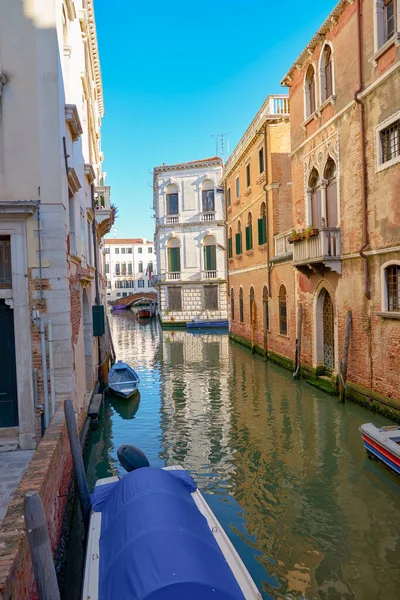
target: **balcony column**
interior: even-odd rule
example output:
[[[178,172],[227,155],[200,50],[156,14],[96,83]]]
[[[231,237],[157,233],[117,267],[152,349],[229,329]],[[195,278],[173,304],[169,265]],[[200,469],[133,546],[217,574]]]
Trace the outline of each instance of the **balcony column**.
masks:
[[[308,187],[306,191],[307,202],[306,205],[306,227],[310,227],[312,224],[312,204],[311,206],[312,198],[312,189]]]
[[[327,189],[328,181],[323,179],[322,178],[320,186],[321,190],[321,222],[322,228],[328,227],[327,226]]]

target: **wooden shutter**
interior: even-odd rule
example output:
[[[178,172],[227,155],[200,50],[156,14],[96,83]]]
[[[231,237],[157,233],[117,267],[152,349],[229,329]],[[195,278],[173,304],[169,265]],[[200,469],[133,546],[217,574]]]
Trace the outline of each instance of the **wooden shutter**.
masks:
[[[170,248],[168,249],[168,253],[169,271],[172,272],[180,272],[180,249],[178,248]]]
[[[242,238],[241,233],[237,233],[235,234],[236,244],[236,254],[238,255],[242,254]]]

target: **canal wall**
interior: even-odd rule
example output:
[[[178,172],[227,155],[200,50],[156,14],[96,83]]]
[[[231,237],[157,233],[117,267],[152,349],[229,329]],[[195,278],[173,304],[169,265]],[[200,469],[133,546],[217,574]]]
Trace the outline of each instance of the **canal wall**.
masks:
[[[345,398],[353,402],[361,405],[376,413],[380,414],[395,421],[400,423],[400,401],[395,398],[388,397],[346,380],[346,387]],[[315,369],[304,363],[301,363],[300,375],[312,386],[330,395],[338,395],[338,379],[336,375],[330,377],[326,376],[320,377],[317,369]],[[295,369],[294,360],[290,358],[268,349],[267,356],[268,360],[284,368],[293,372]],[[252,351],[262,356],[265,355],[263,347],[259,344],[252,345],[250,341],[230,332],[230,339]]]
[[[5,518],[0,529],[0,600],[35,600],[37,596],[24,524],[23,508],[24,498],[28,491],[36,491],[41,496],[45,512],[52,549],[55,554],[60,542],[63,524],[68,504],[70,485],[72,477],[72,460],[64,414],[63,407],[59,406],[28,467],[9,507]],[[81,411],[78,420],[79,431],[82,429],[86,416],[85,411]]]

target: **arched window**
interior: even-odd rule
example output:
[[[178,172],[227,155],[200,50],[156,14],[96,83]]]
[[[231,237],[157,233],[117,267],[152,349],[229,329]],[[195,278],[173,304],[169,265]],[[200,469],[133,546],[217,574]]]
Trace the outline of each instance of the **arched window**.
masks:
[[[128,286],[129,288],[133,288],[134,287],[133,282],[133,281],[134,280],[130,279],[128,281]]]
[[[316,108],[316,97],[315,74],[314,66],[310,65],[309,66],[306,73],[305,80],[305,117],[307,118],[311,116],[315,112]]]
[[[228,241],[228,258],[232,258],[233,256],[233,243],[232,232],[232,228],[229,228]]]
[[[249,307],[250,325],[254,324],[253,323],[254,307],[254,288],[252,287],[250,288],[249,301]]]
[[[121,266],[121,273],[122,275],[126,275],[127,273],[127,269],[126,264],[124,261]]]
[[[234,295],[234,288],[231,288],[231,294],[230,298],[231,304],[231,320],[234,320],[235,316],[235,312]]]
[[[139,273],[142,273],[143,271],[143,262],[141,261],[139,261],[138,265],[138,269]]]
[[[204,253],[204,270],[208,272],[212,271],[216,272],[217,268],[216,259],[216,240],[214,236],[210,235],[205,237],[203,241]]]
[[[252,249],[253,248],[253,244],[252,223],[252,215],[250,211],[248,214],[246,230],[246,249],[247,251]]]
[[[171,273],[179,273],[181,269],[180,256],[180,240],[175,237],[168,239],[168,271]]]
[[[117,262],[115,264],[115,275],[118,276],[120,275],[120,264],[121,263]]]
[[[321,100],[323,104],[328,99],[334,94],[333,69],[333,61],[332,50],[330,45],[326,44],[321,55],[320,81],[321,87]]]
[[[268,331],[269,329],[269,313],[268,294],[268,290],[267,286],[264,286],[263,291],[262,299],[263,307],[263,327],[264,331]]]
[[[244,323],[244,310],[243,293],[243,289],[241,286],[239,293],[239,315],[241,324],[242,323]]]
[[[266,214],[266,206],[265,202],[262,202],[260,209],[260,216],[258,220],[258,244],[261,245],[265,244],[267,241],[267,237]]]
[[[321,228],[321,195],[320,180],[319,175],[315,167],[311,172],[309,179],[309,183],[311,218],[311,225],[315,228]]]
[[[175,215],[179,213],[178,198],[178,189],[177,185],[173,184],[169,184],[166,189],[166,215]]]
[[[63,35],[63,44],[68,46],[69,42],[68,21],[68,19],[66,13],[65,5],[63,3],[62,10],[62,15]]]
[[[242,253],[242,232],[241,223],[239,219],[237,226],[237,232],[235,237],[236,243],[235,242],[236,250],[236,255],[241,255]]]
[[[115,283],[115,288],[118,289],[120,288],[120,282],[118,279]]]
[[[337,183],[336,164],[333,159],[329,157],[324,170],[324,178],[327,182],[326,193],[326,209],[327,221],[326,226],[329,228],[338,226],[338,218],[337,195]]]
[[[132,264],[130,261],[128,264],[128,274],[131,275],[132,273]]]
[[[215,212],[215,195],[214,182],[209,179],[205,179],[202,184],[202,213],[209,212]]]
[[[385,300],[385,310],[389,312],[400,312],[400,263],[398,264],[391,264],[387,266],[384,270],[384,280],[385,288],[384,292]]]
[[[122,288],[128,288],[128,283],[127,279],[124,279],[122,282]]]
[[[279,292],[279,326],[281,335],[287,335],[287,306],[286,289],[284,285],[281,285]]]

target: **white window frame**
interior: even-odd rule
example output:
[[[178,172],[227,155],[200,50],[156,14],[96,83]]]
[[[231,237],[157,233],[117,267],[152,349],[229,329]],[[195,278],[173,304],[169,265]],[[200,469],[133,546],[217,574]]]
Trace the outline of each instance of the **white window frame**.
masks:
[[[387,282],[386,279],[386,269],[390,266],[396,265],[400,267],[400,260],[393,259],[384,263],[381,267],[381,309],[384,316],[395,318],[400,318],[400,311],[389,311],[388,308]]]
[[[400,154],[396,157],[386,162],[382,162],[383,158],[382,146],[381,141],[381,132],[388,127],[393,123],[398,120],[400,120],[400,110],[395,113],[380,123],[375,127],[375,171],[379,172],[391,167],[399,163],[400,163]]]
[[[400,26],[400,0],[396,0],[396,30],[394,35],[389,40],[385,40],[385,28],[384,5],[384,0],[374,0],[374,47],[375,53],[374,59],[376,59],[391,46],[393,42],[400,41],[400,36],[399,32]]]
[[[303,84],[303,90],[304,112],[304,123],[311,121],[318,109],[319,101],[318,93],[319,87],[319,83],[318,70],[314,62],[310,62],[307,67],[304,73]],[[314,76],[315,98],[315,104],[314,111],[311,112],[310,94],[309,93],[307,79],[307,74],[310,66],[312,66],[314,70]]]
[[[323,45],[319,60],[319,70],[318,68],[319,76],[319,106],[322,107],[331,100],[335,99],[336,95],[335,80],[335,69],[334,50],[333,46],[331,42],[326,41]],[[329,97],[325,98],[324,96],[325,84],[325,65],[324,54],[326,46],[329,46],[331,51],[332,78],[332,93]]]

